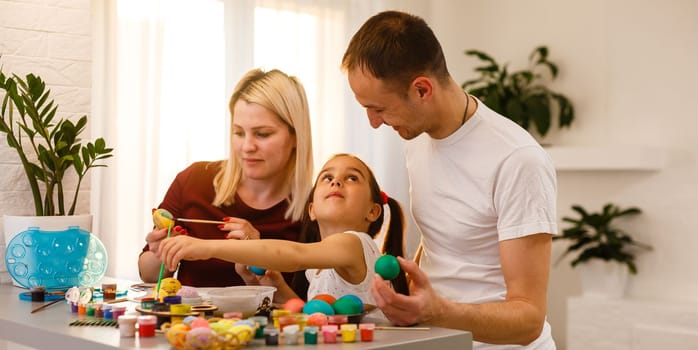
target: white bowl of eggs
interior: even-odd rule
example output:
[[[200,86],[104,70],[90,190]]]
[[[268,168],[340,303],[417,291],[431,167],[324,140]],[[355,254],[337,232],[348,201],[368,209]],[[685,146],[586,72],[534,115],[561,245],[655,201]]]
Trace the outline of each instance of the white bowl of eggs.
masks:
[[[224,313],[229,312],[237,312],[246,313],[255,312],[262,303],[265,298],[269,298],[269,303],[272,302],[274,293],[277,288],[270,286],[235,286],[229,287],[211,289],[206,292],[212,304],[218,307],[218,310]]]

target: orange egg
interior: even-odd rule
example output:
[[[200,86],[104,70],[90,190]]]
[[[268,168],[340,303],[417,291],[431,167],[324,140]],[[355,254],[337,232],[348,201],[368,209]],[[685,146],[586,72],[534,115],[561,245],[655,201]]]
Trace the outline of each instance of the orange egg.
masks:
[[[321,300],[326,302],[331,305],[336,301],[336,298],[333,296],[329,294],[319,294],[312,298],[314,300]]]

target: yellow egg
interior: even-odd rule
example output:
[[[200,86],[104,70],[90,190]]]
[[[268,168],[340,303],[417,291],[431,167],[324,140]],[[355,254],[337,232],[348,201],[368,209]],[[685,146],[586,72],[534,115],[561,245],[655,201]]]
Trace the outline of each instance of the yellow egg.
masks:
[[[161,280],[160,287],[160,296],[171,296],[175,295],[180,290],[182,286],[180,282],[175,278],[169,277]]]
[[[158,229],[167,228],[171,226],[174,226],[174,217],[170,212],[165,209],[160,208],[155,210],[152,214],[154,224]]]

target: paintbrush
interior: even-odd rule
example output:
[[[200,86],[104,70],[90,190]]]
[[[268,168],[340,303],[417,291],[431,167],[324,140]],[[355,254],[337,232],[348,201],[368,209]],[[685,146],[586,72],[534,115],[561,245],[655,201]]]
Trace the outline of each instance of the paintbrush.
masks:
[[[375,326],[375,330],[408,330],[421,331],[430,330],[430,328],[428,327],[407,327],[387,326]]]
[[[197,223],[216,224],[225,224],[228,222],[211,220],[197,219],[181,218],[177,218],[176,221],[187,222]]]
[[[157,285],[157,287],[155,291],[155,298],[159,300],[159,292],[163,275],[164,273],[165,265],[164,261],[161,263],[158,280]],[[171,223],[168,227],[167,233],[167,237],[169,238],[171,234],[172,225]]]
[[[57,299],[52,301],[48,303],[46,303],[34,309],[32,309],[30,313],[34,313],[42,310],[61,301],[66,300],[63,298],[59,299]]]

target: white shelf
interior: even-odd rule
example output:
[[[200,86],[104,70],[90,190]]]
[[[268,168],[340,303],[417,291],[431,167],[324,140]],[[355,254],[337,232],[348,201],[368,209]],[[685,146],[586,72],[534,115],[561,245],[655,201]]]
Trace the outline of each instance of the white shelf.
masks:
[[[551,146],[545,148],[552,158],[556,169],[559,171],[657,171],[663,168],[666,162],[666,154],[662,150],[638,147],[622,146],[595,147],[593,146],[586,147],[582,146]]]

